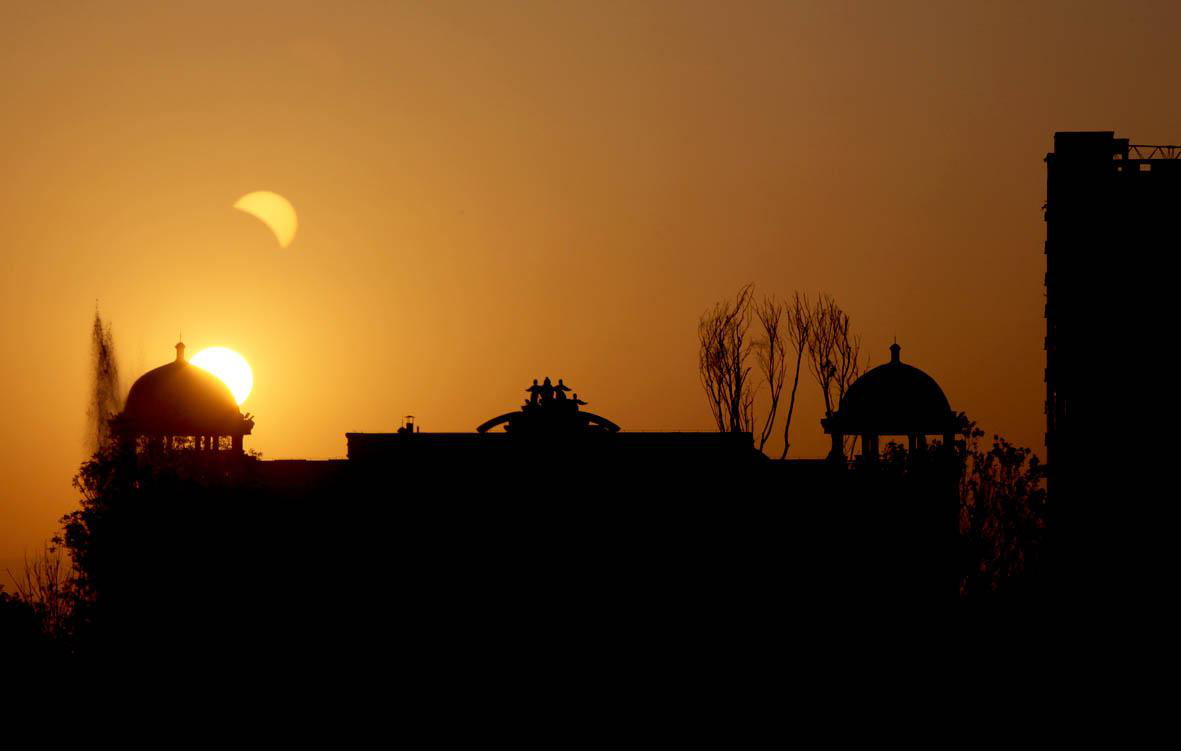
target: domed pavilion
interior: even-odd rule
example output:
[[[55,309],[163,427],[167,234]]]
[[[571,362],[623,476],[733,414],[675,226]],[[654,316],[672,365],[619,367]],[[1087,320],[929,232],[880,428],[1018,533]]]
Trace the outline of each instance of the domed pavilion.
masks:
[[[964,420],[953,411],[943,391],[934,379],[919,369],[900,361],[900,345],[894,343],[890,348],[890,361],[866,372],[848,388],[836,412],[821,421],[824,431],[832,437],[831,458],[844,459],[843,442],[844,436],[859,435],[862,439],[862,455],[873,462],[879,456],[879,436],[906,436],[911,453],[926,447],[926,437],[930,435],[942,436],[944,446],[954,446],[957,435],[965,433]]]
[[[123,412],[112,421],[113,432],[122,440],[134,444],[140,451],[163,450],[231,451],[235,454],[243,453],[243,436],[250,434],[254,425],[251,415],[242,415],[228,386],[214,374],[184,360],[185,345],[180,341],[176,346],[176,359],[172,362],[149,371],[136,380],[128,394]]]

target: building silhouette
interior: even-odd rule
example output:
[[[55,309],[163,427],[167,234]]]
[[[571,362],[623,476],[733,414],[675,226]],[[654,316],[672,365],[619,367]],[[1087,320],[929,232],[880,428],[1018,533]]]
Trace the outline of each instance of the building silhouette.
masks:
[[[741,623],[773,623],[762,609],[779,612],[785,603],[826,608],[897,597],[946,598],[952,571],[950,512],[955,506],[954,475],[943,471],[952,452],[923,451],[922,435],[951,436],[957,425],[941,389],[927,374],[895,360],[863,376],[848,393],[831,427],[876,436],[865,445],[876,459],[878,434],[908,435],[920,459],[903,467],[873,461],[771,460],[755,448],[750,432],[630,432],[595,411],[561,381],[529,387],[524,404],[462,433],[435,433],[406,424],[382,433],[346,433],[346,460],[264,460],[243,451],[254,420],[240,413],[227,388],[185,361],[179,344],[177,359],[137,379],[115,426],[123,444],[117,476],[134,477],[140,489],[136,509],[100,540],[109,581],[139,580],[143,555],[153,561],[144,588],[172,593],[164,609],[185,638],[213,649],[276,648],[275,634],[300,624],[282,639],[319,640],[343,627],[335,610],[309,610],[306,592],[350,583],[349,603],[394,583],[401,622],[428,645],[467,639],[471,623],[514,644],[535,623],[558,620],[554,643],[594,638],[599,627],[583,619],[589,609],[609,619],[650,620],[663,632],[685,616],[722,629]],[[251,585],[219,589],[219,608],[248,615],[251,632],[242,640],[220,620],[223,609],[192,615],[190,591],[200,591],[204,582],[235,581],[235,571],[288,571],[269,585],[264,599]],[[141,610],[158,602],[136,599],[109,622],[121,634],[126,623],[155,616]],[[357,642],[374,645],[384,638],[385,598],[360,620],[378,630]],[[333,561],[318,571],[312,562]]]
[[[1143,541],[1145,529],[1166,526],[1164,505],[1145,506],[1160,490],[1155,481],[1165,479],[1150,469],[1152,450],[1166,445],[1169,388],[1160,389],[1170,363],[1176,289],[1168,269],[1177,248],[1176,209],[1181,203],[1181,147],[1137,145],[1108,132],[1056,132],[1053,151],[1047,155],[1045,314],[1046,451],[1051,527],[1058,542],[1056,556],[1064,575],[1090,588],[1129,589],[1127,574],[1141,580],[1151,564],[1130,564],[1129,548],[1151,549]]]
[[[448,476],[452,483],[494,484],[496,489],[519,495],[563,493],[580,495],[590,489],[619,497],[641,486],[661,485],[664,490],[703,481],[703,475],[723,476],[768,460],[754,448],[752,433],[624,431],[609,419],[581,408],[588,404],[575,394],[568,398],[562,378],[555,387],[547,378],[525,390],[531,395],[519,409],[487,419],[469,433],[426,433],[404,427],[389,433],[347,433],[348,461],[358,475],[395,471],[406,477]],[[454,473],[457,467],[465,468],[466,475]]]
[[[397,473],[403,493],[413,486],[424,492],[438,491],[441,478],[453,490],[489,489],[521,496],[546,495],[557,489],[574,493],[597,492],[619,497],[642,488],[665,495],[683,491],[702,496],[708,488],[734,488],[737,476],[750,488],[791,476],[786,493],[799,496],[835,495],[849,458],[873,465],[879,459],[879,436],[905,436],[911,457],[928,455],[927,436],[938,436],[950,457],[958,459],[964,424],[933,377],[900,360],[901,347],[894,343],[889,362],[867,372],[851,385],[835,413],[820,421],[834,448],[826,460],[794,459],[774,463],[756,449],[750,432],[684,431],[626,431],[607,418],[584,409],[587,403],[562,382],[531,385],[524,405],[479,424],[472,432],[424,433],[409,415],[398,429],[379,433],[346,432],[347,460],[254,460],[240,465],[240,477],[251,477],[255,488],[287,496],[323,493],[343,485],[370,488],[382,483],[380,476]],[[176,343],[176,360],[144,373],[130,388],[124,411],[111,421],[113,435],[145,461],[167,455],[184,460],[233,462],[244,458],[244,439],[254,428],[253,416],[241,413],[228,387],[212,373],[190,364],[184,357],[185,345]],[[859,457],[845,457],[843,440],[848,435],[862,438]]]
[[[1158,288],[1152,279],[1160,262],[1176,250],[1175,210],[1181,200],[1181,147],[1133,145],[1109,132],[1057,132],[1054,137],[1054,150],[1047,157],[1045,313],[1046,444],[1050,491],[1069,494],[1077,480],[1075,472],[1089,438],[1107,426],[1114,427],[1110,409],[1104,408],[1119,388],[1132,387],[1138,367],[1130,359],[1139,357],[1130,346],[1156,327],[1163,301],[1148,294]]]

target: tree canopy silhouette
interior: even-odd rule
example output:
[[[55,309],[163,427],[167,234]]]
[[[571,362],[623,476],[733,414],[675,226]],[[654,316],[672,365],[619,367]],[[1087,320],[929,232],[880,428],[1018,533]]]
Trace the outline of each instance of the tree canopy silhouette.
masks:
[[[960,600],[975,600],[992,595],[1023,595],[1035,585],[1040,577],[1046,527],[1047,496],[1044,484],[1044,470],[1038,457],[1028,448],[1014,445],[995,434],[989,447],[979,445],[984,433],[971,422],[959,495],[959,529],[961,549],[960,582]]]

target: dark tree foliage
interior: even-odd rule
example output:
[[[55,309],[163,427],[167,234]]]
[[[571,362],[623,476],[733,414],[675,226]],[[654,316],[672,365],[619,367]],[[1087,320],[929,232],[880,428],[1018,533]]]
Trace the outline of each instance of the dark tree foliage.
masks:
[[[984,432],[973,422],[968,422],[968,433],[958,465],[958,558],[959,595],[962,602],[984,602],[991,599],[1028,597],[1043,583],[1041,565],[1046,525],[1046,495],[1043,470],[1037,456],[1028,448],[1015,446],[1000,436],[994,436],[990,447],[980,446]],[[889,442],[883,448],[878,472],[880,481],[927,472],[936,461],[943,447],[936,441],[921,455],[915,456],[899,443]]]
[[[81,495],[79,509],[63,517],[62,533],[54,541],[70,552],[75,568],[71,631],[75,647],[83,657],[109,654],[116,647],[173,654],[194,653],[193,639],[216,642],[216,634],[209,634],[210,617],[228,624],[247,599],[259,594],[243,573],[257,570],[261,548],[282,555],[268,542],[268,530],[282,527],[264,500],[241,474],[249,462],[194,461],[183,452],[155,457],[149,462],[129,449],[110,442],[83,464],[73,483]]]
[[[125,573],[118,564],[119,559],[132,558],[131,551],[138,546],[119,530],[135,510],[145,510],[136,498],[144,484],[138,476],[134,454],[120,450],[114,443],[107,441],[83,464],[72,485],[81,493],[79,509],[62,518],[62,532],[54,541],[69,551],[77,572],[74,582],[76,628],[85,633],[93,626],[96,610],[103,602],[102,593],[118,588],[119,577]]]
[[[45,614],[38,603],[22,595],[20,591],[13,593],[4,591],[4,586],[0,584],[0,675],[17,679],[51,674],[62,665],[70,644],[64,634],[50,633],[46,628]]]
[[[992,446],[985,450],[979,444],[984,432],[970,422],[965,469],[960,486],[959,509],[959,530],[961,550],[960,600],[977,600],[990,596],[1025,596],[1038,584],[1046,524],[1046,493],[1043,482],[1044,474],[1038,458],[1029,448],[1015,446],[999,436],[993,436]]]
[[[72,563],[63,550],[57,545],[47,545],[32,557],[25,556],[23,573],[18,575],[8,571],[15,581],[16,597],[32,608],[40,624],[41,631],[46,640],[58,644],[64,644],[68,639],[75,596],[75,581]]]
[[[31,645],[37,643],[41,634],[40,622],[34,608],[17,596],[4,591],[4,587],[0,584],[0,643],[7,648],[17,650],[27,649]]]

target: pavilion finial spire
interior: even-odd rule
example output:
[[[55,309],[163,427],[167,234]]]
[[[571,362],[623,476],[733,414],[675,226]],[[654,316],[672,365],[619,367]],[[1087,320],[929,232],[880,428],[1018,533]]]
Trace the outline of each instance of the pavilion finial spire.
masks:
[[[182,340],[178,342],[175,347],[177,353],[176,362],[185,362],[184,352],[185,354],[185,346]]]
[[[900,353],[901,347],[897,343],[896,336],[894,342],[890,347],[891,358],[890,361],[892,363],[900,363]]]

